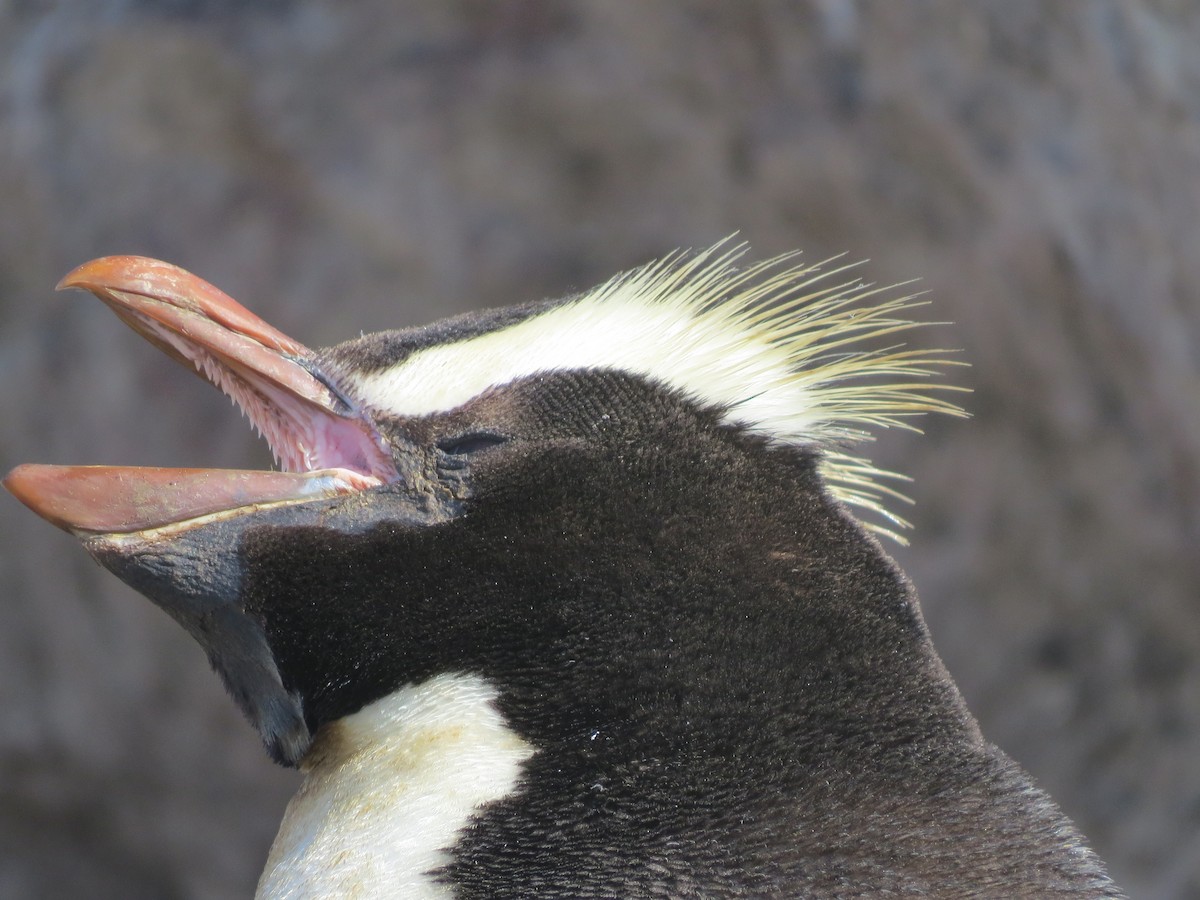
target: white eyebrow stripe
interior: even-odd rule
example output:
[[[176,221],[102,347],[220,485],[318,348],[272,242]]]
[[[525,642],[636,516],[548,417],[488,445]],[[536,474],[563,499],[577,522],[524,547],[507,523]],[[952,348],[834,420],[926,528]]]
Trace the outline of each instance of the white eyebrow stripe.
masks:
[[[728,408],[732,419],[770,432],[785,416],[790,434],[804,427],[807,391],[798,384],[786,350],[755,333],[733,329],[720,307],[697,314],[678,303],[649,301],[634,291],[618,291],[599,301],[588,295],[506,328],[456,343],[425,348],[389,370],[351,376],[356,394],[371,406],[401,417],[425,415],[452,410],[488,389],[539,373],[591,369],[612,369],[652,379],[689,394],[704,403]]]

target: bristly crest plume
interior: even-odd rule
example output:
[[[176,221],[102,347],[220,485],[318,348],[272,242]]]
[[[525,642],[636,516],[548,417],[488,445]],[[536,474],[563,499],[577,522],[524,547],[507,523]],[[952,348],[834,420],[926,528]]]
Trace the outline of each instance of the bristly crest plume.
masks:
[[[964,364],[946,359],[947,350],[907,350],[896,344],[873,348],[862,345],[931,323],[914,322],[901,314],[928,303],[909,293],[883,299],[885,293],[903,288],[905,284],[879,287],[848,275],[859,263],[836,265],[837,258],[810,265],[799,263],[799,250],[739,268],[734,263],[749,250],[745,242],[729,247],[723,242],[698,254],[679,252],[615,278],[593,292],[596,297],[630,293],[646,298],[647,302],[688,309],[701,330],[736,338],[720,367],[729,370],[729,386],[754,386],[756,392],[729,400],[727,417],[779,441],[817,446],[823,450],[820,469],[832,493],[842,502],[882,517],[894,527],[868,521],[862,524],[901,543],[907,543],[894,529],[912,526],[886,506],[887,498],[909,504],[910,498],[880,481],[908,480],[906,476],[879,468],[865,458],[845,453],[843,448],[872,438],[867,428],[899,427],[919,433],[911,418],[931,411],[964,418],[963,408],[935,394],[939,391],[961,391],[965,388],[928,381],[940,367]],[[786,373],[771,372],[758,382],[754,355],[743,352],[757,346],[786,357]],[[797,392],[806,398],[800,407],[788,403]]]
[[[903,315],[922,303],[912,293],[886,298],[903,285],[879,288],[851,274],[857,264],[801,264],[798,251],[742,267],[735,265],[748,248],[725,240],[702,252],[680,251],[614,277],[603,284],[506,328],[420,350],[392,368],[356,377],[360,398],[399,415],[423,415],[453,408],[490,387],[544,371],[612,368],[658,381],[724,410],[724,418],[776,441],[814,447],[822,452],[821,471],[833,494],[841,501],[882,518],[887,524],[864,522],[865,527],[904,543],[895,530],[910,527],[886,505],[910,500],[884,482],[907,479],[844,451],[869,437],[868,428],[900,427],[917,431],[910,418],[928,412],[965,416],[960,407],[936,394],[964,389],[927,380],[946,364],[945,351],[904,349],[902,344],[863,346],[920,326]]]

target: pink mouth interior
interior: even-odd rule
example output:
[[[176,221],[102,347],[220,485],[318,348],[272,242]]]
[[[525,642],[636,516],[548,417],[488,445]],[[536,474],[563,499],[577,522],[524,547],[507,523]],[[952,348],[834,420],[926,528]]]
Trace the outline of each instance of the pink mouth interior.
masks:
[[[393,462],[383,449],[381,440],[365,418],[341,416],[299,394],[286,389],[259,370],[239,364],[239,358],[216,354],[148,317],[141,317],[139,329],[152,334],[194,365],[198,372],[234,401],[258,433],[266,440],[279,467],[284,472],[303,473],[326,469],[345,469],[357,476],[354,480],[362,485],[375,485],[394,479],[396,474]],[[244,358],[264,354],[269,362],[304,372],[298,377],[312,379],[314,389],[320,384],[296,362],[270,353],[262,354],[256,347],[238,347]],[[294,381],[299,373],[290,372]],[[253,339],[241,337],[247,343]]]

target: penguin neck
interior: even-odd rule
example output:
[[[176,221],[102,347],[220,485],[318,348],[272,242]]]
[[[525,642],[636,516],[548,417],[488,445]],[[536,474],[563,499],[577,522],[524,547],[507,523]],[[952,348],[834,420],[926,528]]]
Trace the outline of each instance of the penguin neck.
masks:
[[[639,560],[608,568],[605,578],[585,579],[569,588],[580,595],[553,606],[567,624],[541,668],[554,678],[530,688],[503,680],[502,706],[516,727],[541,747],[581,748],[591,757],[667,755],[694,751],[724,757],[752,755],[762,747],[779,759],[791,746],[811,764],[820,749],[795,737],[828,736],[830,751],[844,760],[857,751],[874,754],[873,728],[885,730],[900,742],[949,733],[969,743],[977,740],[977,729],[931,645],[915,596],[904,579],[873,543],[853,559],[828,562],[812,548],[781,540],[679,561],[652,548]],[[923,696],[919,707],[908,702],[914,690]],[[852,573],[848,578],[828,578],[827,571]]]
[[[523,764],[535,749],[510,730],[495,705],[496,689],[478,675],[445,674],[402,688],[355,713],[322,726],[300,767],[307,777],[288,807],[258,886],[258,898],[399,895],[416,898],[451,897],[449,889],[434,873],[449,861],[448,852],[478,807],[516,791]]]

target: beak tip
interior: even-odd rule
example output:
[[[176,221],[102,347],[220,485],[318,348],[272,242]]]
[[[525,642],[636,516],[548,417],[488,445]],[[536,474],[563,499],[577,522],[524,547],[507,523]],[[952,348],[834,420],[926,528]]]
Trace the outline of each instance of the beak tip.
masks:
[[[29,464],[23,464],[17,466],[8,472],[0,481],[0,485],[11,494],[18,497],[24,473],[28,468]]]
[[[61,278],[55,286],[56,292],[74,288],[95,292],[107,289],[130,289],[140,279],[144,279],[147,274],[156,274],[160,270],[176,270],[173,266],[144,257],[124,255],[116,255],[97,258],[76,267]]]
[[[33,464],[22,464],[14,468],[0,481],[0,485],[21,503],[52,524],[64,530],[69,530],[65,520],[58,517],[48,500],[46,474],[50,467]]]
[[[95,261],[93,261],[74,268],[60,279],[55,286],[55,291],[62,291],[74,288],[85,289],[87,281],[84,276],[86,271],[94,266]]]
[[[83,290],[93,290],[104,285],[106,281],[105,275],[111,276],[114,270],[114,263],[123,258],[117,257],[102,257],[85,263],[74,268],[61,278],[54,287],[57,292],[75,288]]]

